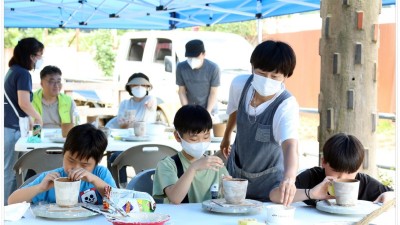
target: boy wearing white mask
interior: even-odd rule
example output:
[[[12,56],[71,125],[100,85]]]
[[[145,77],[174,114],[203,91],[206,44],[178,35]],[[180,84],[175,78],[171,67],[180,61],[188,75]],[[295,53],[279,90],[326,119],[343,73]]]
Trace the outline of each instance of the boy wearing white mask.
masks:
[[[179,204],[182,203],[197,203],[202,202],[211,198],[210,187],[215,184],[219,184],[222,175],[229,175],[221,159],[216,156],[208,156],[203,153],[207,150],[211,140],[210,131],[212,127],[212,122],[210,114],[202,107],[197,105],[187,105],[180,108],[175,115],[174,122],[175,130],[174,135],[176,140],[182,144],[182,151],[171,157],[167,157],[159,162],[156,169],[153,186],[153,196],[156,198],[164,198],[165,203]]]
[[[246,198],[258,200],[263,202],[270,201],[270,193],[272,189],[279,187],[280,199],[283,204],[288,205],[292,202],[296,189],[295,183],[298,166],[298,140],[299,106],[295,98],[285,88],[284,81],[292,75],[296,64],[296,57],[294,51],[288,44],[278,41],[265,41],[257,46],[253,52],[250,60],[253,70],[253,74],[236,77],[231,83],[229,99],[227,110],[229,117],[223,140],[220,146],[223,153],[228,159],[227,166],[228,170],[233,177],[245,178],[249,180]],[[231,148],[230,143],[231,133],[237,125],[237,131],[235,141]]]
[[[195,39],[188,42],[185,46],[185,56],[188,60],[178,63],[176,71],[176,83],[179,87],[178,94],[182,105],[193,104],[203,106],[209,113],[216,114],[218,111],[217,96],[218,86],[220,86],[220,71],[218,65],[211,61],[205,58],[205,50],[203,42],[200,40]]]

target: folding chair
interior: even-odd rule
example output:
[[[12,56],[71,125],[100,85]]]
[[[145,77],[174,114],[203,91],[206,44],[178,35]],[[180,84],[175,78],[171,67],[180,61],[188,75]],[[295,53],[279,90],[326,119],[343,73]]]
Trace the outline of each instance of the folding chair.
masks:
[[[136,191],[145,192],[151,195],[152,195],[153,190],[153,177],[155,173],[155,169],[154,168],[152,169],[148,169],[143,171],[139,173],[134,177],[132,179],[128,184],[126,188],[127,189]],[[163,199],[154,199],[156,203],[163,203]]]
[[[116,182],[118,187],[120,187],[119,171],[122,167],[127,166],[133,167],[136,174],[144,170],[154,168],[156,167],[158,162],[168,156],[171,156],[177,154],[177,150],[169,146],[157,144],[147,144],[143,145],[139,145],[126,150],[117,157],[114,161],[111,166],[111,172]]]
[[[23,184],[26,175],[26,171],[29,169],[33,170],[37,174],[46,171],[54,169],[63,166],[63,161],[62,148],[58,147],[49,147],[47,148],[40,148],[34,149],[26,153],[20,157],[14,165],[13,169],[16,173],[17,187],[19,187]]]

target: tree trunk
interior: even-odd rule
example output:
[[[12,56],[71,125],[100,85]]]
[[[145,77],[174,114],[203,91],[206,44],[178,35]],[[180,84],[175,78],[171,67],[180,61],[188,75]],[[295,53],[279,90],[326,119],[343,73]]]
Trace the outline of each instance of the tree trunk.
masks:
[[[320,124],[318,131],[318,138],[321,155],[323,144],[333,135],[339,132],[343,132],[354,135],[361,141],[365,148],[365,154],[364,163],[361,168],[367,173],[374,176],[376,172],[376,130],[378,117],[377,106],[377,65],[379,41],[379,33],[378,18],[382,4],[381,0],[321,0],[321,9],[320,14],[323,21],[320,40],[321,72],[319,103]]]

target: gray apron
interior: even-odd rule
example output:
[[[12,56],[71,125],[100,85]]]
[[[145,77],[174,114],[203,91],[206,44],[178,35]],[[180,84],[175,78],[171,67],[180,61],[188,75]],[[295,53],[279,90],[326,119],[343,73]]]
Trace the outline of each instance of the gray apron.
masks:
[[[246,111],[247,106],[245,101],[253,76],[252,74],[247,81],[242,91],[237,113],[237,131],[236,138],[227,162],[227,168],[231,176],[235,178],[244,178],[249,180],[246,198],[265,202],[270,201],[269,194],[272,189],[279,186],[280,182],[283,178],[283,155],[281,146],[274,140],[272,124],[274,115],[279,105],[286,99],[292,95],[286,90],[282,93],[258,116],[251,116]]]

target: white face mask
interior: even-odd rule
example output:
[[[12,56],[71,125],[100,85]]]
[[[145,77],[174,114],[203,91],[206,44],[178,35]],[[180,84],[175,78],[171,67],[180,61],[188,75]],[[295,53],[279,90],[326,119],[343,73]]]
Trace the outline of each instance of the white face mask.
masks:
[[[139,98],[143,98],[146,94],[147,90],[146,88],[141,86],[139,86],[131,88],[131,92],[135,97]]]
[[[210,144],[210,142],[206,142],[190,143],[186,141],[181,137],[180,136],[178,132],[178,135],[181,139],[181,143],[182,147],[186,153],[192,156],[193,158],[198,159],[203,155],[208,148]]]
[[[187,61],[191,68],[193,69],[197,69],[201,67],[203,62],[203,60],[198,58],[188,58]]]
[[[35,64],[35,68],[36,70],[40,69],[43,63],[43,59],[38,59]]]
[[[254,73],[254,75],[252,83],[251,83],[255,90],[262,96],[269,96],[277,93],[277,92],[281,90],[282,82],[271,79]]]

